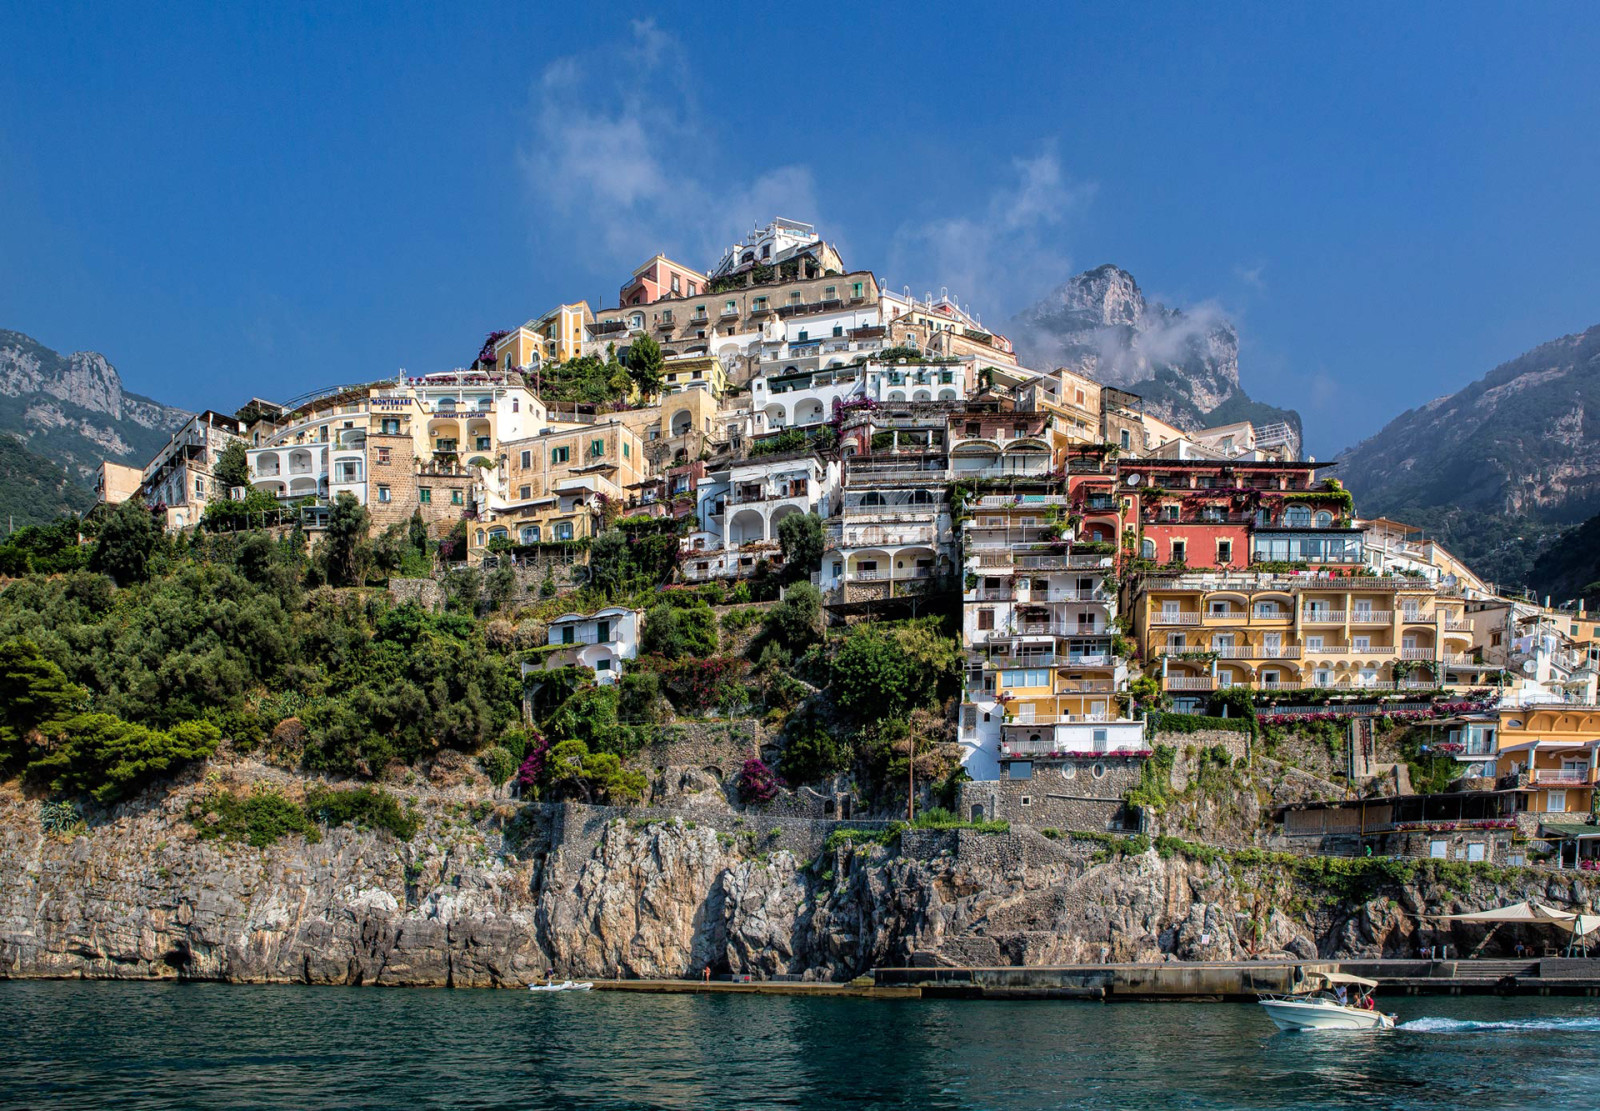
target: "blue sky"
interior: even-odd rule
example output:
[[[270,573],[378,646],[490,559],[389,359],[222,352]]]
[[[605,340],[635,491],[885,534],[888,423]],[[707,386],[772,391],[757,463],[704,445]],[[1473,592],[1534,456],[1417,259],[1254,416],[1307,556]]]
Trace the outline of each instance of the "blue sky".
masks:
[[[630,269],[658,249],[702,265],[759,217],[812,218],[846,255],[896,288],[950,289],[995,325],[1075,271],[1115,261],[1167,304],[1221,308],[1242,330],[1242,382],[1255,397],[1301,410],[1311,451],[1326,456],[1539,342],[1600,322],[1600,10],[1592,5],[1455,4],[922,6],[655,6],[647,24],[600,5],[262,6],[13,4],[0,7],[0,322],[62,350],[101,349],[121,368],[129,388],[179,405],[231,408],[247,398],[461,364],[489,329],[513,325],[565,299],[611,304]]]

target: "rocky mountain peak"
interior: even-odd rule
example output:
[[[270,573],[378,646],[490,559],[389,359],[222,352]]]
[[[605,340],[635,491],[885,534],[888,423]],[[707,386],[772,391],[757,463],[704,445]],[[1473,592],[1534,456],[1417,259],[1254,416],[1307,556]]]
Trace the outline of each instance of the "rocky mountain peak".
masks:
[[[1059,287],[1046,301],[1056,300],[1063,319],[1083,330],[1112,326],[1138,327],[1146,309],[1145,299],[1133,275],[1111,264],[1106,264],[1075,276]]]
[[[1013,319],[1008,330],[1026,366],[1063,367],[1143,396],[1148,411],[1183,428],[1198,428],[1237,420],[1286,421],[1298,429],[1299,414],[1254,403],[1240,386],[1238,361],[1239,339],[1233,324],[1212,304],[1177,310],[1146,299],[1133,275],[1108,263],[1074,276]]]

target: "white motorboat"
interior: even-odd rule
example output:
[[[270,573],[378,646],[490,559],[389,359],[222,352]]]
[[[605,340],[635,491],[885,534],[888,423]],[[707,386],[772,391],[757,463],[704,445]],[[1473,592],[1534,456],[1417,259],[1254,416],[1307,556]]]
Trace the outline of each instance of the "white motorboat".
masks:
[[[569,979],[560,983],[550,982],[543,984],[533,984],[529,986],[529,991],[536,992],[590,991],[594,986],[592,982],[574,982]]]
[[[1394,1028],[1395,1016],[1378,1011],[1372,993],[1378,984],[1372,980],[1340,973],[1315,973],[1308,976],[1304,984],[1292,995],[1263,995],[1258,1001],[1281,1031],[1312,1030],[1377,1030]]]

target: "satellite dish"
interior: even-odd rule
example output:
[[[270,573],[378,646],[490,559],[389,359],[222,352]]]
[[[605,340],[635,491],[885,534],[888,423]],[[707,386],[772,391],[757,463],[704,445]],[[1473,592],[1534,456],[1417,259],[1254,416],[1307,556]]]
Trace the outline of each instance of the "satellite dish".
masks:
[[[1523,662],[1521,669],[1523,672],[1531,675],[1535,673],[1537,669],[1537,665],[1535,659],[1528,659]]]
[[[1141,480],[1141,476],[1136,473],[1127,475],[1125,481],[1128,486],[1133,487],[1138,486]]]

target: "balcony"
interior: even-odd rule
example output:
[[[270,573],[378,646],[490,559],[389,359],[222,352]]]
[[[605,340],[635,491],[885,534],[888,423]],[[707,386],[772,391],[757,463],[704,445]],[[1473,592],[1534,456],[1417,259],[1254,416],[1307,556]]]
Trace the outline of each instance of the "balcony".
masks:
[[[1346,617],[1346,611],[1314,610],[1302,610],[1302,622],[1308,624],[1344,624]]]
[[[1352,624],[1377,624],[1388,625],[1392,623],[1393,615],[1392,611],[1358,610],[1351,611],[1350,620]]]
[[[1433,661],[1435,657],[1435,648],[1408,648],[1402,647],[1399,653],[1400,659],[1411,661]]]
[[[1210,676],[1195,677],[1167,676],[1166,681],[1166,689],[1174,691],[1212,691],[1215,686],[1215,678]]]
[[[1201,622],[1201,613],[1191,611],[1163,611],[1151,614],[1150,621],[1152,625],[1198,626]]]

